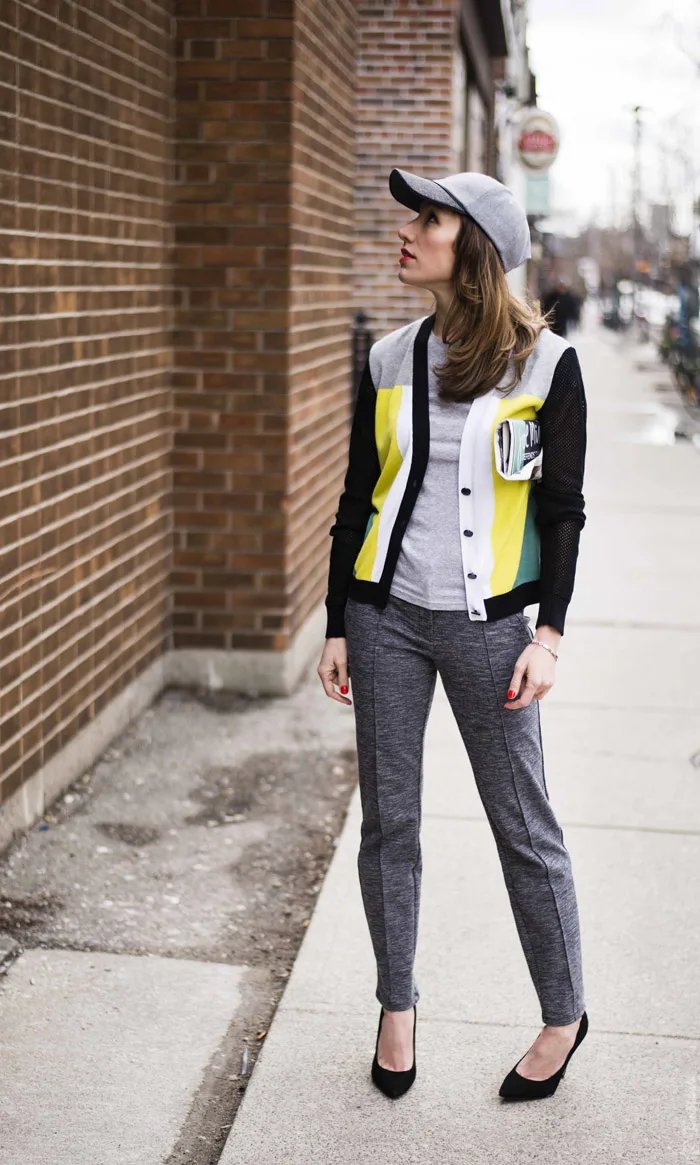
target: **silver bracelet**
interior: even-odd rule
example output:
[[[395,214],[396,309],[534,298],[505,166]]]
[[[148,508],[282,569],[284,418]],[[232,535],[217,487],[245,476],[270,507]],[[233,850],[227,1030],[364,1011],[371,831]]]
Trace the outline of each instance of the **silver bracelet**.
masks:
[[[531,642],[539,645],[545,648],[554,656],[555,660],[558,660],[558,655],[551,646],[538,639],[534,638]]]

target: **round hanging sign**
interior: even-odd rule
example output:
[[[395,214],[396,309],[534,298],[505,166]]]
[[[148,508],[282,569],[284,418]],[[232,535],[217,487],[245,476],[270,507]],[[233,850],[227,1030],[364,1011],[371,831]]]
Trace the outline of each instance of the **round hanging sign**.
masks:
[[[556,157],[559,149],[560,139],[559,127],[552,115],[536,107],[532,107],[524,111],[517,128],[517,147],[519,159],[522,165],[528,169],[540,172],[549,169]]]

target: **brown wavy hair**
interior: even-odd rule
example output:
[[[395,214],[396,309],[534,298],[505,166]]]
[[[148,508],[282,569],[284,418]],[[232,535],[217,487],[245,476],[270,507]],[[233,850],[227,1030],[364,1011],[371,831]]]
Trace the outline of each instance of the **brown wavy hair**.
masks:
[[[513,377],[501,387],[505,394],[516,387],[522,376],[525,362],[534,349],[542,329],[549,326],[549,314],[542,313],[540,301],[529,297],[524,300],[512,294],[498,253],[493,243],[473,219],[465,215],[454,244],[455,258],[453,272],[454,296],[446,315],[443,327],[443,339],[448,346],[445,362],[434,368],[440,400],[449,401],[468,401],[485,394],[500,383],[512,361]]]

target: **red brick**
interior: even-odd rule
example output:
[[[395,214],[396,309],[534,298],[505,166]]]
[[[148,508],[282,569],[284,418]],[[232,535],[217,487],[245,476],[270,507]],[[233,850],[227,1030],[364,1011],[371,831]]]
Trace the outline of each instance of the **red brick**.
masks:
[[[0,266],[0,339],[10,355],[0,405],[1,577],[45,566],[52,576],[31,578],[4,606],[0,629],[2,742],[0,800],[13,792],[168,646],[281,651],[324,597],[332,521],[346,465],[352,381],[351,330],[354,311],[364,309],[377,336],[427,310],[431,297],[406,292],[396,279],[397,230],[407,215],[388,193],[388,171],[394,164],[437,176],[454,168],[449,119],[458,0],[404,0],[390,5],[344,0],[182,0],[148,0],[148,24],[131,19],[122,0],[104,0],[98,15],[93,5],[57,7],[52,19],[38,5],[9,5],[9,23],[22,16],[21,36],[5,36],[24,97],[0,83],[0,162],[13,172],[1,177],[0,228],[8,232],[12,261]]]
[[[0,448],[0,487],[15,490],[2,498],[3,583],[20,582],[13,600],[3,605],[0,635],[3,665],[0,681],[0,717],[17,739],[2,753],[0,802],[18,788],[92,717],[107,687],[111,699],[167,644],[171,541],[170,486],[170,290],[164,277],[171,249],[169,136],[174,63],[170,58],[170,5],[163,0],[149,3],[148,24],[125,20],[123,3],[105,0],[98,18],[90,5],[51,6],[52,19],[37,6],[6,5],[9,25],[22,17],[21,37],[5,28],[5,51],[17,54],[16,73],[25,95],[9,123],[18,171],[11,185],[3,184],[3,197],[18,200],[11,213],[3,209],[3,227],[30,233],[12,240],[13,256],[36,259],[40,267],[2,267],[4,372],[17,368],[16,382],[3,381],[2,405],[15,394],[22,407],[0,407],[0,431],[10,440]],[[0,111],[14,94],[0,84]]]

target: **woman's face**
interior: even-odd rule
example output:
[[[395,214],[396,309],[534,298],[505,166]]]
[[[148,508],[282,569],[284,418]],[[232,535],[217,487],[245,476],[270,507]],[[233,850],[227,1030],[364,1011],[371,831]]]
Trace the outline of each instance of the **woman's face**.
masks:
[[[459,213],[431,203],[423,202],[420,212],[397,232],[402,243],[402,250],[399,260],[399,278],[405,285],[425,288],[432,291],[437,289],[444,290],[446,285],[451,285],[454,262],[454,243],[460,228],[462,217]]]

